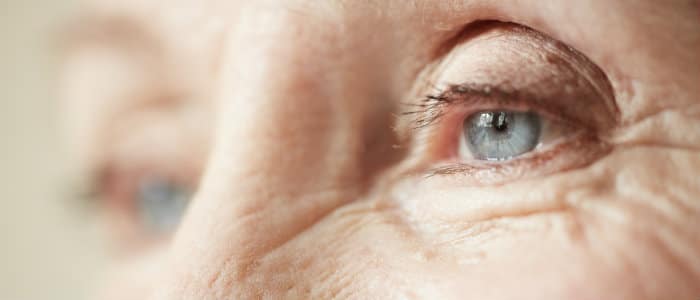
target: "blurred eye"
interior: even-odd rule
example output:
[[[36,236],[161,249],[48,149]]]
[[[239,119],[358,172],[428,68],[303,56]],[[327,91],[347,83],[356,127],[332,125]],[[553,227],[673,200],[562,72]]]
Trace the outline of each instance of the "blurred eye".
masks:
[[[476,113],[466,118],[463,125],[463,142],[473,157],[480,160],[499,161],[508,160],[531,151],[540,143],[540,138],[542,126],[542,120],[537,114],[530,112],[496,111],[485,111]]]
[[[186,210],[195,189],[187,175],[164,175],[170,173],[164,172],[123,169],[109,166],[99,171],[94,189],[93,196],[99,199],[110,226],[110,231],[119,242],[126,246],[137,245],[141,242],[149,243],[167,237],[176,230]]]
[[[183,215],[191,196],[191,190],[183,185],[164,179],[156,177],[148,177],[139,181],[134,201],[141,221],[148,231],[157,234],[163,234],[171,232],[177,227]]]

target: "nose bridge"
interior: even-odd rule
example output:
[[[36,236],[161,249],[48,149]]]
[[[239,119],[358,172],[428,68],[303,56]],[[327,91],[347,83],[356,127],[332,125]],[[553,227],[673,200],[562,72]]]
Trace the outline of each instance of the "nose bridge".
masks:
[[[341,174],[353,173],[352,163],[332,169],[326,167],[339,160],[346,161],[351,159],[356,137],[351,134],[354,121],[363,113],[359,110],[349,110],[343,84],[350,74],[338,70],[331,57],[343,55],[332,46],[319,45],[318,35],[333,35],[333,26],[327,26],[325,31],[314,30],[314,36],[310,36],[309,29],[318,23],[293,13],[278,10],[273,13],[255,15],[256,22],[241,22],[245,26],[235,28],[229,36],[219,84],[218,101],[219,106],[217,135],[212,160],[215,173],[221,169],[221,163],[226,162],[229,166],[224,172],[227,177],[236,178],[236,183],[228,186],[255,187],[263,185],[268,193],[279,191],[285,195],[313,193],[336,188],[339,179],[347,180],[349,176]],[[255,30],[251,28],[252,24],[259,24]]]
[[[277,249],[301,233],[337,207],[356,198],[364,187],[362,168],[363,137],[357,133],[365,103],[348,103],[347,99],[363,99],[347,91],[359,92],[342,84],[350,72],[341,72],[342,67],[333,64],[335,56],[343,55],[331,46],[314,44],[325,41],[317,35],[325,33],[315,28],[313,37],[307,35],[304,28],[314,25],[297,16],[281,14],[266,16],[249,16],[259,18],[256,22],[240,21],[242,27],[233,29],[227,38],[218,90],[218,123],[213,152],[199,190],[173,244],[174,280],[187,282],[180,289],[200,290],[217,286],[224,290],[236,289],[249,275],[260,257]],[[189,257],[187,265],[179,262],[177,257]],[[328,26],[326,34],[333,35],[333,26]],[[252,23],[262,27],[250,28]]]

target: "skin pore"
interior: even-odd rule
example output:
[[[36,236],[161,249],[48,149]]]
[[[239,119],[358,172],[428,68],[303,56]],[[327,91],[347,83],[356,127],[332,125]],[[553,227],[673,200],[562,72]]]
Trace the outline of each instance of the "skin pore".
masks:
[[[61,89],[67,137],[79,160],[76,168],[93,176],[120,254],[101,299],[698,299],[700,294],[700,20],[698,1],[509,1],[466,0],[310,1],[93,1],[86,2],[85,15],[68,35]],[[464,119],[475,113],[492,109],[532,111],[543,117],[547,133],[533,151],[508,161],[480,161],[469,154],[461,139]],[[132,198],[139,179],[156,174],[191,188],[194,195],[178,228],[166,236],[143,233]]]

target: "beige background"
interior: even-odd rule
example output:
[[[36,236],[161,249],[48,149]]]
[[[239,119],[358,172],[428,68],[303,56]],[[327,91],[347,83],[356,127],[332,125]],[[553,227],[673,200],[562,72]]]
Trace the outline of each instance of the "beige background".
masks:
[[[52,91],[56,55],[52,48],[58,28],[76,11],[76,1],[60,0],[3,0],[0,12],[0,29],[2,33],[0,41],[0,260],[0,299],[14,300],[31,299],[87,299],[100,277],[105,264],[104,247],[100,241],[99,231],[89,210],[75,200],[75,189],[60,150],[55,100]]]

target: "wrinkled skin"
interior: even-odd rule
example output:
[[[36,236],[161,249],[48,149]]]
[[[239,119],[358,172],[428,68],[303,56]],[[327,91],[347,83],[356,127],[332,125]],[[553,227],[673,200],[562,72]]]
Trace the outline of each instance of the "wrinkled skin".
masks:
[[[695,1],[482,1],[478,0],[354,1],[225,1],[146,3],[142,1],[94,1],[85,8],[92,20],[113,19],[126,33],[97,41],[82,37],[69,49],[65,67],[64,108],[72,143],[87,166],[106,159],[130,161],[135,155],[181,173],[204,174],[186,216],[171,240],[154,242],[123,258],[101,297],[110,299],[700,299],[700,4]],[[532,65],[550,67],[537,55],[545,42],[525,33],[522,45],[508,38],[518,34],[511,24],[490,24],[488,30],[472,30],[455,42],[452,38],[476,20],[495,20],[523,25],[579,51],[606,75],[591,80],[610,83],[587,108],[574,112],[603,120],[596,129],[606,149],[597,151],[593,143],[555,153],[550,163],[521,165],[517,172],[489,175],[494,181],[475,181],[473,173],[451,172],[426,177],[427,170],[443,158],[438,125],[415,129],[401,115],[402,104],[431,92],[426,82],[467,79],[517,81],[541,71],[535,67],[491,67],[490,55],[503,62],[532,45]],[[573,65],[572,74],[586,74],[585,65]],[[604,114],[606,98],[612,99],[613,113]],[[175,147],[145,146],[155,140]],[[567,78],[564,71],[554,71],[555,78]],[[556,90],[556,83],[534,91]],[[172,97],[179,101],[144,101]]]

